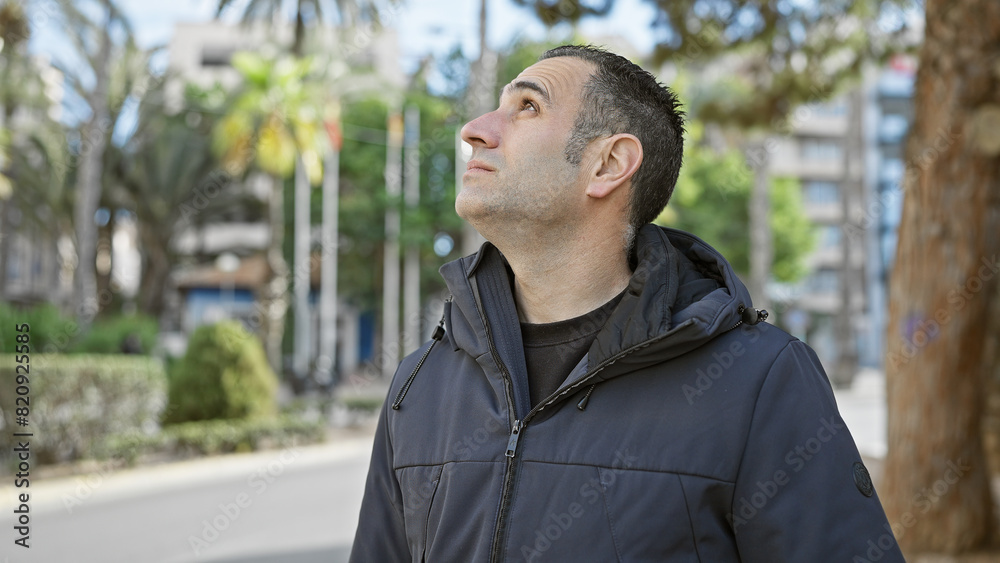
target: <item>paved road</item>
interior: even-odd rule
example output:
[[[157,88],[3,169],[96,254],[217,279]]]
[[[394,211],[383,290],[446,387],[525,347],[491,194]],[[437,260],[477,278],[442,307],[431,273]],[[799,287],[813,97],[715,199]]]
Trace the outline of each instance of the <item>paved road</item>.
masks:
[[[301,563],[346,561],[356,524],[371,447],[370,435],[323,445],[193,461],[101,475],[99,471],[85,476],[49,481],[36,480],[31,487],[31,547],[28,551],[13,545],[12,515],[15,492],[6,482],[0,488],[0,563],[118,563]]]

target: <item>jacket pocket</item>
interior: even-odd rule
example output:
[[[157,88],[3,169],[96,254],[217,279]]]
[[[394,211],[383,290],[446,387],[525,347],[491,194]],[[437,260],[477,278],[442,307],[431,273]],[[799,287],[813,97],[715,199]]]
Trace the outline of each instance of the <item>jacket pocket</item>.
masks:
[[[413,561],[424,561],[427,539],[427,530],[428,514],[441,477],[442,465],[412,466],[395,470],[402,494],[405,529],[409,550]]]
[[[619,468],[599,468],[600,483],[606,505],[607,514],[620,562],[696,562],[700,561],[693,528],[682,486],[678,474]]]

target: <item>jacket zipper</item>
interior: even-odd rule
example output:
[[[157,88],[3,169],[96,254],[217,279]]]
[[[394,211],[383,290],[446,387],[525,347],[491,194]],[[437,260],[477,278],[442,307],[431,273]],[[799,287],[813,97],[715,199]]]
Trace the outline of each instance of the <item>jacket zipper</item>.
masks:
[[[487,341],[492,358],[500,370],[507,400],[508,412],[509,419],[513,421],[507,449],[505,453],[506,461],[505,475],[501,493],[501,500],[495,523],[495,530],[490,553],[490,563],[499,563],[502,559],[502,545],[506,535],[505,531],[507,512],[509,508],[513,479],[516,472],[515,457],[518,439],[523,425],[516,417],[516,408],[514,404],[513,383],[509,371],[503,362],[494,344],[492,333],[478,294],[478,284],[474,284],[473,293],[478,311],[486,333]]]
[[[515,456],[521,435],[529,419],[542,409],[560,400],[556,398],[537,406],[526,415],[523,420],[514,420],[505,454],[507,460],[504,483],[501,492],[501,503],[496,522],[494,538],[491,550],[490,563],[500,563],[504,554],[503,545],[506,540],[506,528],[508,521],[508,513],[512,498],[511,493],[520,459]],[[592,372],[582,378],[573,386],[582,386],[583,383],[592,379],[607,366],[635,350],[634,348],[623,352],[612,359],[603,363]],[[502,371],[509,377],[505,367]]]
[[[541,403],[533,408],[521,419],[514,419],[505,454],[507,459],[504,482],[501,491],[501,501],[495,524],[495,531],[490,554],[490,563],[501,563],[504,553],[503,545],[506,540],[506,528],[508,521],[508,511],[512,500],[511,496],[514,480],[520,460],[516,456],[517,447],[522,433],[528,422],[538,412],[568,397],[572,391],[583,387],[606,367],[634,352],[672,334],[673,330],[658,337],[623,351],[601,363],[591,372],[582,377],[564,392]],[[509,372],[499,356],[499,352],[495,348],[488,323],[477,297],[477,306],[486,331],[487,339],[493,359],[501,369],[508,401],[508,411],[511,418],[517,415],[513,402],[511,378]],[[743,324],[741,320],[733,328]]]
[[[528,421],[538,412],[549,406],[562,400],[570,395],[568,391],[541,403],[527,413],[524,418],[514,420],[509,438],[506,452],[507,462],[504,482],[501,491],[501,502],[496,521],[495,530],[489,563],[501,563],[504,554],[503,545],[506,540],[506,526],[508,522],[508,511],[512,500],[511,493],[520,459],[516,457],[517,447]],[[604,361],[591,372],[580,379],[568,389],[578,389],[584,386],[606,367],[639,349],[645,347],[659,339],[655,338],[641,345],[630,348]],[[490,349],[494,358],[500,367],[505,379],[505,384],[509,382],[510,376],[493,344],[488,325],[486,329]],[[509,405],[513,406],[513,400],[508,386]],[[668,336],[668,332],[659,338]]]

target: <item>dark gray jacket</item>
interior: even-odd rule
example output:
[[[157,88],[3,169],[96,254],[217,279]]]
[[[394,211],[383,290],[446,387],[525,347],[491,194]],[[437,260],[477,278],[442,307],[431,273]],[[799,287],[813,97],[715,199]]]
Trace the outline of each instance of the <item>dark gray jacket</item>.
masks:
[[[585,356],[556,393],[531,409],[517,314],[503,257],[489,242],[476,254],[447,264],[440,269],[454,297],[444,308],[445,332],[400,363],[380,419],[351,561],[383,563],[401,561],[456,562],[543,561],[578,562],[895,562],[903,560],[849,431],[839,415],[828,379],[810,347],[757,318],[746,289],[719,253],[690,234],[648,225],[638,232],[636,266],[627,292]]]

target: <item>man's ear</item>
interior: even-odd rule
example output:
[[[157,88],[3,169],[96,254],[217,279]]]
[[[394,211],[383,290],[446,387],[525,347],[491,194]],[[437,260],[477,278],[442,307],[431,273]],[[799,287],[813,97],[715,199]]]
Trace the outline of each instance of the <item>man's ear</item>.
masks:
[[[593,171],[586,192],[587,196],[595,198],[603,198],[611,194],[620,186],[630,180],[637,170],[643,159],[643,151],[641,143],[633,134],[620,133],[603,140],[599,146],[600,153],[596,155]]]

